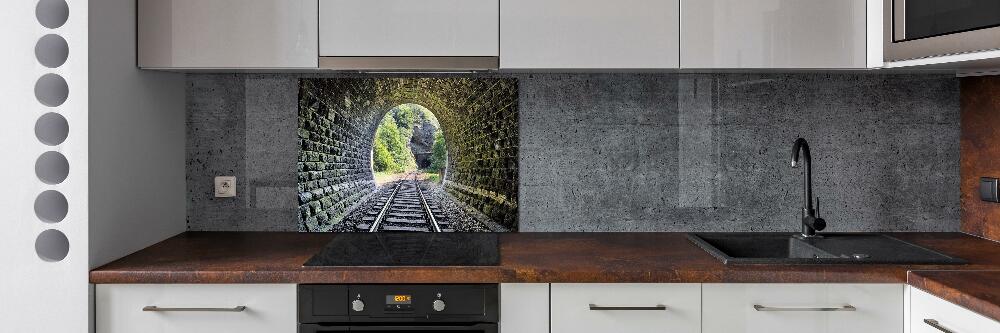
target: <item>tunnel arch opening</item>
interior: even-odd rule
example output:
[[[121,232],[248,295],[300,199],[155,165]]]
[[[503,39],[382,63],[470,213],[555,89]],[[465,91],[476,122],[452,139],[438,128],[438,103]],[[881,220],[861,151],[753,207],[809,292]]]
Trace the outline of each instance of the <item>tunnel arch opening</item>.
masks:
[[[379,119],[378,124],[371,135],[370,164],[372,178],[377,188],[405,177],[415,177],[435,183],[442,183],[448,167],[448,149],[443,127],[432,110],[420,104],[407,102],[395,106],[385,111]]]

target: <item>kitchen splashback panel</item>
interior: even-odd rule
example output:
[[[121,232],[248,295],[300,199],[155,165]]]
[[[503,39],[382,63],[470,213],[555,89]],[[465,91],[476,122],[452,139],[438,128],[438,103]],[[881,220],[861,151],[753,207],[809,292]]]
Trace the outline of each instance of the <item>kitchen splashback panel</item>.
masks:
[[[828,231],[958,231],[959,225],[959,87],[957,78],[945,75],[895,75],[859,73],[801,74],[531,74],[470,76],[478,78],[509,78],[517,80],[518,147],[518,231],[796,231],[801,200],[801,173],[789,166],[791,143],[797,137],[807,138],[813,149],[815,193],[821,199],[821,214],[830,224]],[[188,140],[188,225],[190,230],[299,231],[297,165],[299,159],[298,122],[300,79],[374,78],[362,75],[232,74],[191,74],[187,78]],[[240,195],[235,198],[213,198],[212,177],[235,174]]]
[[[299,80],[298,139],[300,152],[297,165],[298,185],[298,230],[305,231],[367,232],[376,231],[447,232],[497,232],[516,231],[518,220],[518,143],[517,80],[489,78],[305,78]]]

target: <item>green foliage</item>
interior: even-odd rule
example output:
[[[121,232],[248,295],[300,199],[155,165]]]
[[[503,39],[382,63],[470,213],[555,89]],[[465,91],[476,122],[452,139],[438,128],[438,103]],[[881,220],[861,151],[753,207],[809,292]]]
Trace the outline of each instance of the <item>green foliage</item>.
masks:
[[[395,107],[389,114],[393,115],[393,118],[400,129],[411,129],[417,122],[417,111],[422,111],[420,106],[413,104],[405,104]]]
[[[376,138],[373,149],[373,166],[374,170],[381,172],[398,169],[399,168],[388,149],[384,141],[377,139]]]
[[[402,104],[390,110],[382,120],[376,132],[375,142],[373,148],[373,169],[380,173],[400,173],[416,169],[416,164],[409,145],[413,135],[413,127],[422,126],[426,122],[430,122],[436,129],[440,126],[437,119],[429,109],[417,104]],[[444,138],[439,128],[435,133],[435,140],[432,148],[431,165],[428,171],[439,172],[445,168],[446,162],[446,152]]]
[[[435,183],[440,183],[440,175],[438,174],[429,174],[425,177],[428,182]]]
[[[409,142],[412,136],[413,128],[416,122],[416,118],[413,111],[412,107],[409,107],[409,104],[405,104],[392,109],[386,116],[389,117],[395,122],[395,125],[398,129],[400,137],[405,139],[405,142]]]
[[[444,137],[442,132],[439,130],[435,132],[435,136],[434,143],[432,149],[432,153],[430,158],[431,164],[429,169],[432,171],[437,172],[444,170],[447,162],[447,158],[446,145]]]
[[[373,150],[373,167],[376,172],[392,172],[397,173],[415,169],[416,163],[408,145],[412,131],[403,132],[399,128],[391,113],[382,120],[376,132]]]

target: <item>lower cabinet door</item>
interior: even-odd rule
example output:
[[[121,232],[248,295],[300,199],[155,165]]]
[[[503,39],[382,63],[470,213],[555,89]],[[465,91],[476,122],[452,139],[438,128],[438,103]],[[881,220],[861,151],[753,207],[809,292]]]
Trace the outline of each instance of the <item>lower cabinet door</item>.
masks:
[[[228,332],[251,333],[293,333],[297,331],[297,309],[296,286],[292,284],[249,284],[229,285],[155,284],[102,284],[96,286],[95,302],[96,333],[209,333]]]
[[[549,302],[550,291],[548,283],[501,283],[500,288],[500,315],[499,329],[501,333],[550,333]]]
[[[675,333],[700,332],[701,308],[701,284],[614,284],[551,284],[551,333],[597,333],[620,332],[624,333],[655,332],[670,332]]]
[[[910,287],[910,309],[909,324],[911,331],[906,333],[940,333],[944,332],[963,333],[993,333],[1000,332],[1000,323],[957,305],[944,300],[918,289]]]
[[[785,332],[806,333],[875,332],[903,333],[905,285],[900,284],[703,284],[703,333],[781,333]]]

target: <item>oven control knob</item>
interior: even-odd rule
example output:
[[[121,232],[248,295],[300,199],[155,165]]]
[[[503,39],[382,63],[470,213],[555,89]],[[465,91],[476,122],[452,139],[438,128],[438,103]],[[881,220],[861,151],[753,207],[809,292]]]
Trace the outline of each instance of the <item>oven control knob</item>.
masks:
[[[432,305],[434,310],[438,312],[442,311],[445,309],[446,305],[444,301],[439,299],[434,301]]]
[[[353,310],[357,312],[360,312],[364,310],[365,305],[363,301],[359,299],[352,301],[351,305]]]

